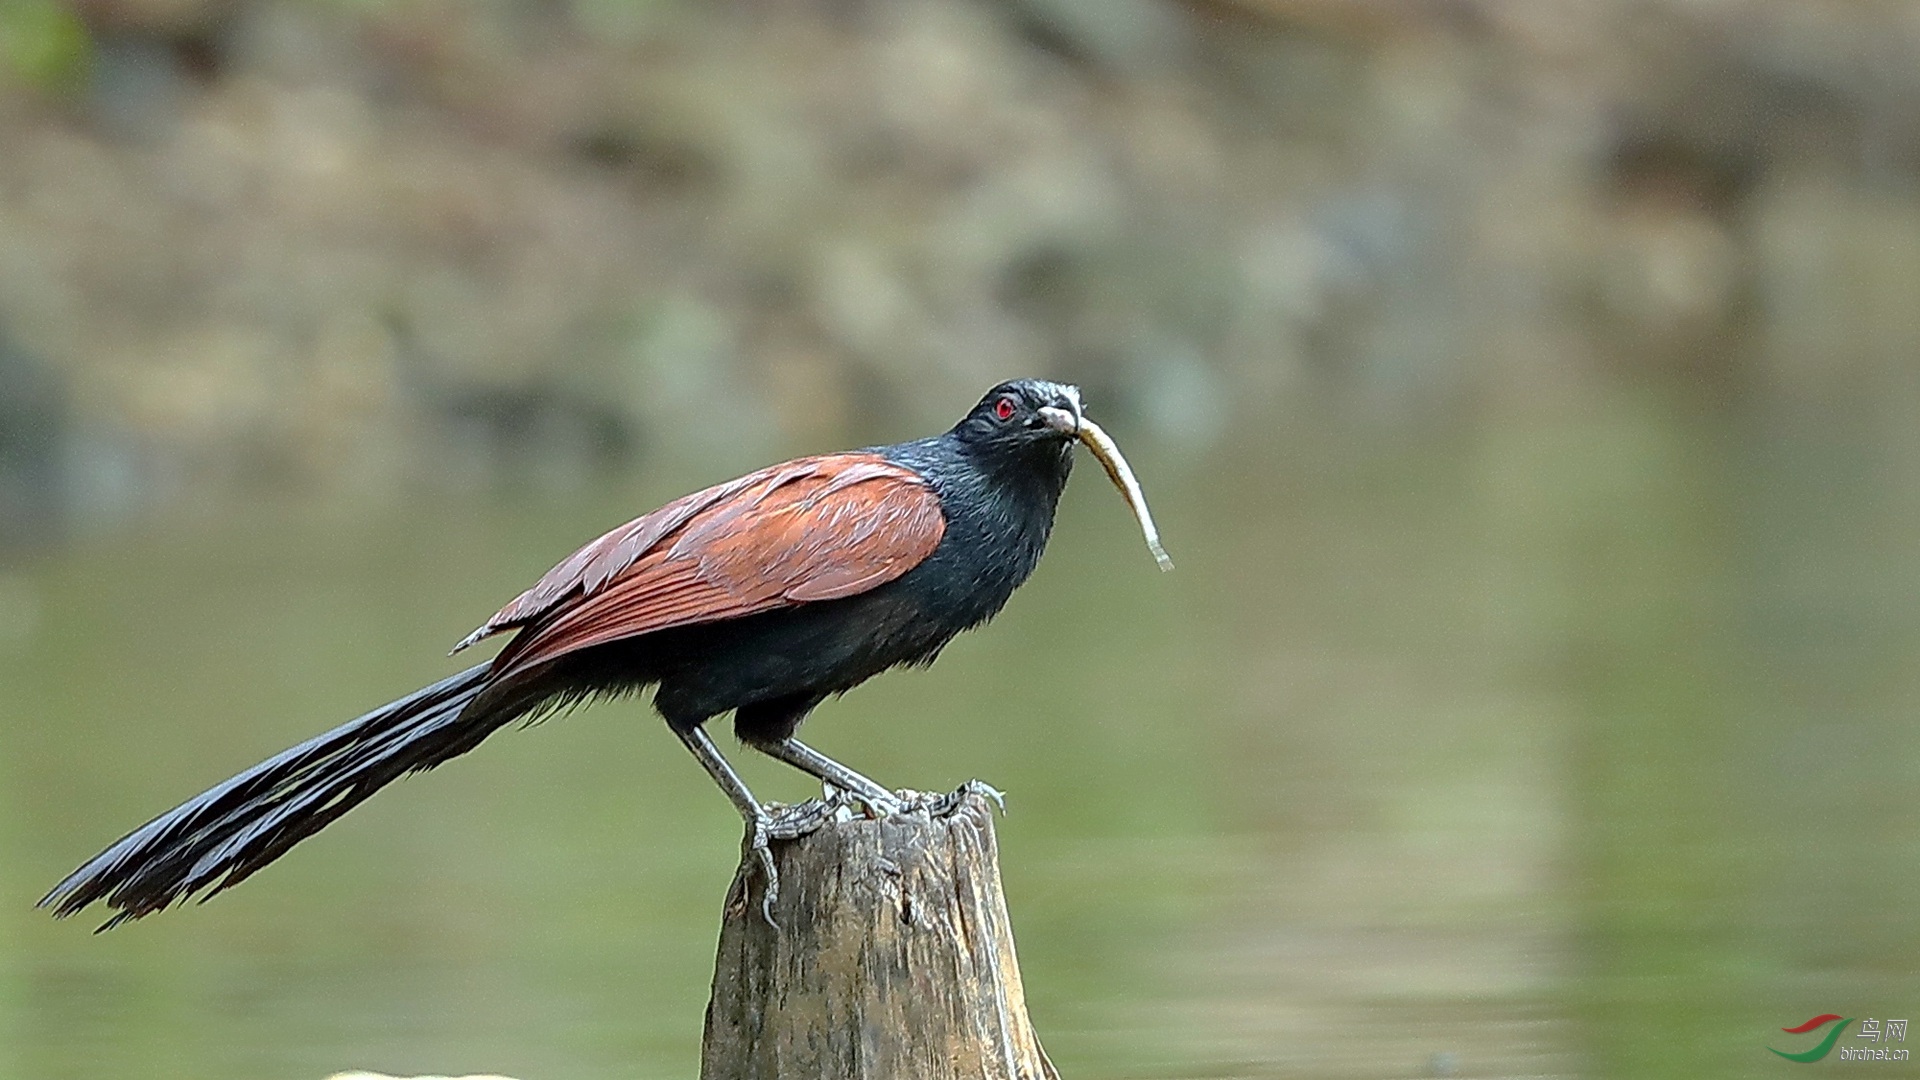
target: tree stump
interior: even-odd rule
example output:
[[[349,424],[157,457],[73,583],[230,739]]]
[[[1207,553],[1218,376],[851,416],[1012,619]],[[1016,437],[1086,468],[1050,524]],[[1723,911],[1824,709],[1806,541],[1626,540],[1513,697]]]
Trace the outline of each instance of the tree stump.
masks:
[[[772,927],[761,915],[757,879],[743,864],[728,894],[706,1022],[701,1075],[705,1080],[1059,1080],[1030,1025],[1000,879],[988,787],[975,783],[950,795],[919,797],[912,812],[874,821],[822,806],[796,809],[808,832],[773,845],[780,883]]]

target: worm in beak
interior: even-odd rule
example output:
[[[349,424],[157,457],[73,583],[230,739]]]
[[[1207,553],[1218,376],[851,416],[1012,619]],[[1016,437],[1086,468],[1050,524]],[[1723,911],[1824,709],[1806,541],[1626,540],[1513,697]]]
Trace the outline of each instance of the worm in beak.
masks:
[[[1043,420],[1054,429],[1077,438],[1099,462],[1134,514],[1150,551],[1162,571],[1173,570],[1173,563],[1161,544],[1144,495],[1134,474],[1117,445],[1095,422],[1061,408],[1049,407],[1039,410]]]

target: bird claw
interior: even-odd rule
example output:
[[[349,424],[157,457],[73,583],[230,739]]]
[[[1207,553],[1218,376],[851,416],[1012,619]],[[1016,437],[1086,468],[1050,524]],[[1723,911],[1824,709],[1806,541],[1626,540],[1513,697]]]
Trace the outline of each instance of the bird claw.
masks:
[[[913,793],[912,809],[924,811],[930,816],[938,818],[949,816],[969,797],[976,796],[992,801],[1003,816],[1006,812],[1005,796],[1003,792],[979,780],[970,780],[951,792],[933,793]]]
[[[742,844],[742,897],[751,898],[752,880],[757,875],[764,883],[759,907],[764,920],[776,930],[780,928],[771,911],[779,895],[779,875],[771,851],[772,841],[790,841],[811,834],[849,809],[855,799],[843,791],[827,786],[821,798],[794,805],[771,803],[762,806],[754,817],[748,820]]]
[[[990,800],[994,803],[1003,817],[1006,813],[1005,793],[979,779],[970,779],[955,793],[961,795],[977,795]]]
[[[858,808],[865,817],[871,820],[879,820],[907,812],[914,808],[913,792],[883,793],[877,791],[871,794],[864,794],[839,787],[831,782],[823,780],[821,802],[832,808]]]
[[[970,780],[952,792],[938,794],[903,790],[881,798],[850,792],[829,783],[823,783],[821,797],[795,805],[767,803],[748,821],[742,844],[741,884],[743,903],[752,896],[755,875],[764,882],[759,905],[761,916],[771,928],[781,929],[772,912],[779,895],[779,874],[770,848],[773,840],[790,841],[813,833],[834,819],[843,820],[857,808],[874,820],[910,813],[925,813],[932,817],[946,817],[971,795],[990,800],[1005,814],[1005,794],[978,779]]]
[[[750,864],[758,870],[763,880],[763,887],[759,906],[761,915],[768,925],[776,930],[781,929],[773,914],[773,906],[779,894],[779,875],[770,848],[775,822],[773,816],[762,812],[748,822],[742,848],[743,873]],[[750,898],[752,891],[751,875],[747,874],[743,883],[744,895]]]

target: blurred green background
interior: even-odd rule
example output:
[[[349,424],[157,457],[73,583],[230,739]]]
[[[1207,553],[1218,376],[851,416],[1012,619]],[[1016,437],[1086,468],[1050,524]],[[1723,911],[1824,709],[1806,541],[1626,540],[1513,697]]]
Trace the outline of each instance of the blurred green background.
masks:
[[[786,455],[912,437],[945,427],[997,379],[1033,373],[1076,381],[1136,462],[1180,570],[1158,575],[1116,496],[1083,468],[1038,575],[989,630],[960,639],[931,671],[885,676],[815,714],[812,742],[894,785],[940,788],[978,775],[1008,790],[1003,865],[1035,1022],[1065,1077],[1792,1076],[1790,1027],[1817,1013],[1905,1019],[1920,1007],[1920,170],[1920,8],[1904,3],[1491,0],[0,0],[0,1077],[317,1078],[343,1068],[564,1078],[693,1076],[721,897],[733,870],[738,820],[652,715],[630,702],[499,735],[466,760],[395,786],[231,895],[98,937],[30,910],[46,886],[125,829],[268,754],[454,669],[441,652],[579,542],[670,497]],[[804,797],[788,770],[744,762],[763,797]]]

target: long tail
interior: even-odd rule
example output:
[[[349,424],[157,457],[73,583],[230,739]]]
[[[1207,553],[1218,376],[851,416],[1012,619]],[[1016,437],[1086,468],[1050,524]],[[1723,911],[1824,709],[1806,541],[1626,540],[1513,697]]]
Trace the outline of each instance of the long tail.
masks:
[[[61,881],[39,903],[64,918],[99,900],[118,911],[100,929],[161,910],[204,889],[203,900],[245,879],[395,779],[434,766],[467,751],[524,710],[483,706],[474,717],[462,713],[488,687],[487,664],[481,664],[384,706],[250,768],[136,829]]]

